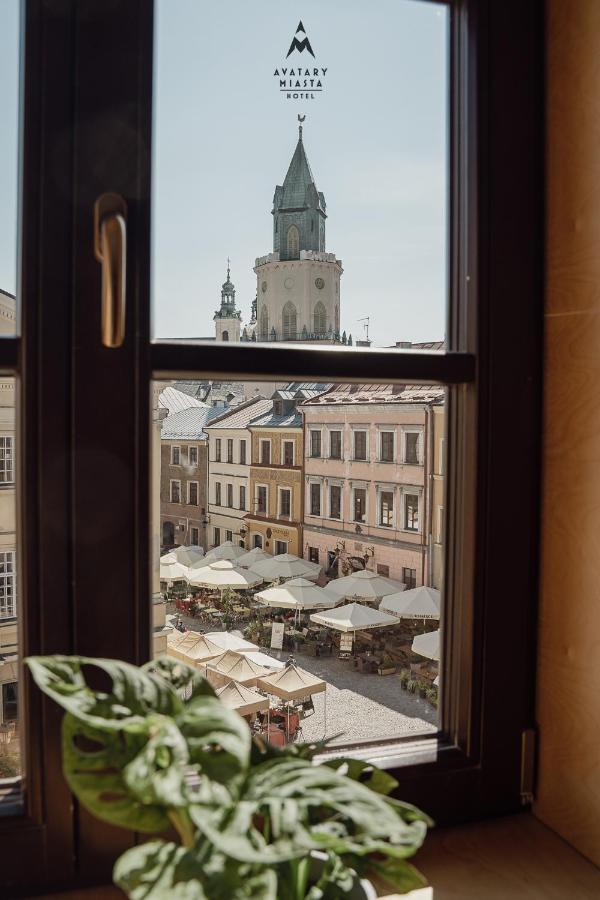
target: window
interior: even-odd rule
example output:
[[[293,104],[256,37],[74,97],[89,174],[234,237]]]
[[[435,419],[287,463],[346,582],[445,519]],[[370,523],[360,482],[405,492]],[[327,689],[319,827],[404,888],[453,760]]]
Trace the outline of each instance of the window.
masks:
[[[18,686],[17,682],[10,682],[2,685],[2,716],[4,724],[5,723],[18,721]]]
[[[386,527],[393,527],[394,507],[394,494],[390,491],[382,491],[380,494],[380,525]]]
[[[175,446],[171,445],[171,466],[180,466],[180,457],[181,455],[179,446]]]
[[[0,552],[0,619],[9,618],[16,616],[15,566],[15,554],[13,550],[8,552]]]
[[[419,448],[420,432],[404,432],[405,449],[404,462],[408,464],[418,465],[420,461],[419,458]]]
[[[256,501],[256,510],[257,514],[262,515],[267,515],[267,486],[257,486]]]
[[[227,542],[232,542],[233,538],[233,532],[230,530],[226,530],[225,533],[225,538]]]
[[[246,488],[243,484],[239,488],[239,506],[240,510],[246,510]]]
[[[285,466],[292,467],[294,464],[294,441],[283,441],[283,463]]]
[[[311,546],[308,549],[308,557],[309,561],[315,563],[319,564],[319,548]]]
[[[233,463],[233,439],[227,439],[227,462],[229,463]]]
[[[402,568],[402,580],[405,585],[407,590],[410,590],[416,588],[416,569],[410,568]]]
[[[444,543],[444,509],[442,506],[438,506],[437,511],[437,528],[436,541],[439,545]]]
[[[14,442],[12,437],[4,436],[0,438],[0,483],[14,483],[14,450],[13,446]]]
[[[260,440],[260,461],[262,465],[270,465],[271,461],[271,445],[270,440]]]
[[[192,482],[188,482],[188,505],[199,505],[199,483],[191,481]]]
[[[263,549],[263,539],[262,535],[258,534],[254,534],[252,538],[252,545],[253,549],[256,548]]]
[[[190,446],[188,449],[188,461],[190,466],[198,466],[198,448],[195,446]]]
[[[181,502],[181,484],[180,480],[170,480],[170,499],[171,503],[177,503],[177,504]]]
[[[199,546],[199,527],[191,527],[191,542],[192,546]]]
[[[321,457],[321,432],[317,430],[310,430],[310,454],[311,458],[317,458]]]
[[[291,490],[286,488],[281,488],[279,492],[280,500],[279,518],[291,518]]]
[[[221,459],[221,445],[222,443],[221,438],[216,438],[215,441],[215,461],[220,463]]]
[[[330,518],[337,519],[341,519],[341,505],[342,487],[339,485],[330,485],[330,510],[329,512]]]
[[[284,340],[294,340],[297,336],[297,316],[296,307],[289,300],[284,306],[282,315],[283,337]]]
[[[326,333],[327,329],[327,316],[325,307],[320,300],[315,307],[314,314],[314,333],[318,335],[322,335]]]
[[[383,577],[389,577],[390,571],[389,565],[381,564],[377,563],[376,570],[377,574]]]
[[[358,431],[354,430],[354,460],[367,460],[367,431]]]
[[[416,494],[404,494],[404,530],[416,531],[420,531],[419,518],[419,496]]]
[[[321,488],[319,483],[310,483],[310,514],[314,516],[321,516]]]
[[[260,340],[265,341],[269,340],[269,320],[268,309],[266,305],[261,306],[260,321],[260,325],[259,332]]]
[[[221,492],[221,482],[215,482],[215,506],[221,506],[222,495]]]
[[[366,489],[362,488],[354,488],[354,521],[360,523],[364,523],[366,519]]]
[[[227,487],[227,507],[232,508],[234,504],[233,501],[233,484],[228,482]]]
[[[213,546],[220,546],[221,542],[221,529],[218,527],[214,527],[213,532]]]
[[[288,549],[288,542],[280,540],[275,540],[275,555],[287,553]]]
[[[394,462],[394,432],[388,431],[380,431],[380,459],[384,462]]]
[[[246,463],[246,440],[241,438],[239,446],[239,450],[240,454],[239,459],[240,464],[245,465]]]
[[[330,431],[329,437],[330,441],[330,457],[334,459],[342,459],[342,432],[337,430],[335,431]]]
[[[294,259],[299,257],[299,233],[298,229],[295,225],[291,225],[288,229],[287,234],[287,254],[289,259]]]

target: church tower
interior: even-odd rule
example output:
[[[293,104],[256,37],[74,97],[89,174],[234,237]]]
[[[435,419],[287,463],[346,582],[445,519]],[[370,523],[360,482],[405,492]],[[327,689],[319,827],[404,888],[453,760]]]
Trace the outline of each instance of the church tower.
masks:
[[[273,202],[273,252],[256,260],[255,271],[257,278],[257,319],[256,336],[259,341],[298,341],[340,343],[340,279],[343,269],[335,254],[326,252],[326,205],[323,193],[318,191],[308,160],[303,140],[303,128],[300,124],[298,141],[283,184],[276,186]],[[305,118],[298,116],[300,123]]]
[[[236,309],[235,292],[235,287],[230,279],[230,264],[228,258],[227,275],[227,280],[222,286],[220,309],[216,311],[214,317],[217,341],[227,341],[240,342],[241,312]]]

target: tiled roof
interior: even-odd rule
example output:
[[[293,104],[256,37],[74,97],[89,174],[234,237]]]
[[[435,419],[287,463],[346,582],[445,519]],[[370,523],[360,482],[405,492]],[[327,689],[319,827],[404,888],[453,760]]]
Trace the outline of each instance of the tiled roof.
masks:
[[[444,401],[445,390],[442,386],[418,385],[376,384],[341,384],[335,385],[328,391],[302,403],[301,406],[323,406],[328,405],[355,404],[423,403],[440,403]]]
[[[191,407],[166,417],[162,423],[161,438],[170,440],[175,439],[202,440],[207,438],[207,433],[202,429],[215,418],[223,414],[223,407],[201,407]]]
[[[258,417],[269,411],[272,406],[272,401],[267,399],[260,398],[256,398],[245,403],[241,404],[234,409],[221,414],[209,427],[216,429],[235,429],[246,428],[250,420]]]

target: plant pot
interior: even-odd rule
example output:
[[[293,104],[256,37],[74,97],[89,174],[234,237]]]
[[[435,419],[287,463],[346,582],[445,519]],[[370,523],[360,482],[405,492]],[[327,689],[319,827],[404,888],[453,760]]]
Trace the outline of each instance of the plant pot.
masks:
[[[377,671],[378,671],[378,674],[383,676],[388,675],[392,675],[396,673],[396,668],[394,667],[386,667],[388,668],[379,667]]]
[[[377,900],[377,893],[369,880],[365,879],[359,879],[357,875],[351,889],[345,895],[348,900]],[[311,851],[310,879],[311,883],[317,882],[321,872],[327,859],[327,855],[319,851]]]

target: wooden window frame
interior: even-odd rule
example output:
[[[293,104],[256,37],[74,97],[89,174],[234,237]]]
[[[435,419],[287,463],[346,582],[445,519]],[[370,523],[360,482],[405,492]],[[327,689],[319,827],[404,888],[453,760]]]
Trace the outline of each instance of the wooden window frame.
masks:
[[[267,346],[151,343],[150,327],[150,170],[153,27],[151,0],[115,4],[92,0],[25,0],[21,123],[20,249],[18,298],[20,336],[0,340],[0,373],[18,378],[16,462],[18,509],[19,628],[22,654],[72,652],[145,661],[151,650],[150,559],[150,386],[153,379],[212,378],[273,379],[442,384],[448,387],[446,533],[453,538],[446,555],[443,654],[453,665],[441,688],[441,729],[436,738],[357,746],[354,750],[395,771],[399,795],[426,808],[440,824],[503,814],[522,808],[520,735],[534,725],[536,612],[540,457],[543,270],[543,16],[541,1],[523,5],[519,0],[456,0],[452,5],[450,35],[451,61],[449,314],[446,352]],[[61,773],[60,710],[41,696],[22,671],[19,685],[26,775],[23,806],[0,819],[0,860],[4,884],[13,896],[30,896],[35,890],[107,882],[116,856],[133,843],[133,836],[100,823],[73,802]],[[100,270],[91,250],[94,201],[111,188],[128,200],[127,337],[121,349],[108,351],[100,343]],[[504,568],[505,537],[512,524],[503,500],[509,489],[523,497],[519,544],[512,547],[513,590],[507,595],[498,573]],[[522,452],[518,471],[505,466],[515,419],[519,422]],[[95,562],[119,540],[99,601]],[[511,663],[507,667],[502,639],[507,620],[512,626]],[[92,518],[107,531],[91,544],[86,530]],[[119,524],[115,533],[114,483],[120,483]],[[52,529],[39,512],[52,509]]]

